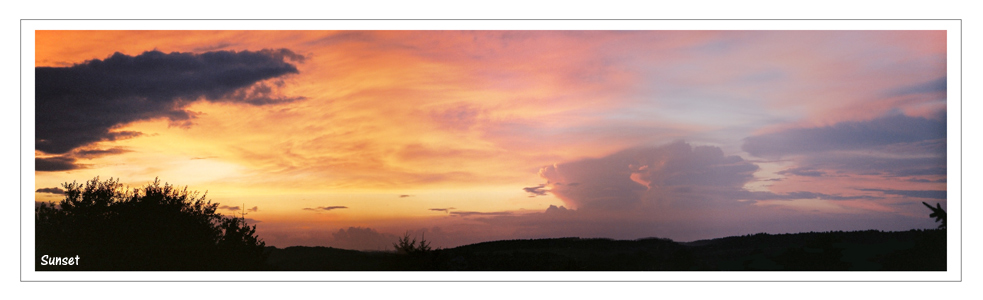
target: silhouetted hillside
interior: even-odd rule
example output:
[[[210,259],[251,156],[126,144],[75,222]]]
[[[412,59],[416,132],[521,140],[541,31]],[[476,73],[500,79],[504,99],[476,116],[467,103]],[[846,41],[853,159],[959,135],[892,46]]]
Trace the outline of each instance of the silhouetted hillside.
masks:
[[[632,241],[603,239],[560,238],[556,239],[519,240],[487,242],[459,247],[442,251],[440,270],[514,270],[518,271],[533,270],[668,270],[686,269],[693,263],[687,247],[667,239],[650,238]]]
[[[493,241],[408,255],[389,252],[363,252],[320,247],[289,247],[285,249],[272,248],[268,263],[280,270],[308,270],[363,271],[368,270],[391,271],[407,270],[470,271],[667,271],[714,270],[859,271],[942,271],[946,269],[945,230],[914,230],[902,232],[883,232],[870,230],[853,232],[816,232],[792,234],[759,234],[680,243],[665,239],[652,238],[629,241],[625,240],[567,238],[549,239]]]
[[[927,271],[931,270],[944,271],[946,267],[946,239],[944,230],[915,230],[900,232],[885,232],[871,230],[850,232],[815,232],[791,234],[759,234],[698,241],[686,243],[703,264],[697,269],[708,270],[807,270],[812,271],[835,270],[912,270]]]
[[[393,253],[377,252],[366,252],[325,247],[312,247],[294,246],[282,249],[267,247],[270,252],[267,262],[274,267],[274,270],[306,271],[331,270],[365,271],[390,269],[394,263]]]

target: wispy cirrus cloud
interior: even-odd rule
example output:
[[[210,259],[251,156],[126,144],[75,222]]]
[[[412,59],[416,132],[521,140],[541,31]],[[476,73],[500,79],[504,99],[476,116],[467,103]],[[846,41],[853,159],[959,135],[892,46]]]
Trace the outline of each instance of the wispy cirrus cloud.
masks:
[[[339,209],[346,209],[349,207],[345,206],[321,206],[323,207],[309,208],[304,208],[301,210],[313,211],[318,212],[329,211]]]
[[[509,216],[514,213],[506,211],[498,212],[489,212],[467,211],[452,211],[448,213],[453,216],[467,217],[476,216],[488,217],[493,216]]]
[[[243,209],[245,208],[238,206],[234,206],[222,205],[218,207],[218,209],[227,210],[234,212],[245,210],[246,211],[253,212],[257,212],[258,210],[258,206],[255,206],[251,208],[249,208]]]

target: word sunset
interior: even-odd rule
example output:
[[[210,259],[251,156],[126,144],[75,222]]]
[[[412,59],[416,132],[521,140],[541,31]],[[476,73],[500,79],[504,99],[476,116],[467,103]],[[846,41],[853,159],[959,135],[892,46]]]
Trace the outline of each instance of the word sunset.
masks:
[[[43,255],[41,258],[41,265],[79,265],[80,258],[77,254],[75,257],[50,257],[47,255]]]

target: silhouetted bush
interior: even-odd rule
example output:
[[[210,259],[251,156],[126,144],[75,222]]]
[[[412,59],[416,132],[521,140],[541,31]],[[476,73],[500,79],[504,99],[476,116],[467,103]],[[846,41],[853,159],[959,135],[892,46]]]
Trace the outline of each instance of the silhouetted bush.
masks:
[[[217,205],[205,200],[205,196],[156,181],[140,189],[127,190],[116,180],[99,181],[98,177],[84,184],[64,183],[65,197],[58,206],[43,204],[36,208],[36,250],[38,270],[254,270],[266,268],[265,243],[255,235],[255,226],[249,227],[243,218],[224,216],[216,212]],[[78,266],[41,266],[41,258],[45,255],[52,257],[79,257]]]

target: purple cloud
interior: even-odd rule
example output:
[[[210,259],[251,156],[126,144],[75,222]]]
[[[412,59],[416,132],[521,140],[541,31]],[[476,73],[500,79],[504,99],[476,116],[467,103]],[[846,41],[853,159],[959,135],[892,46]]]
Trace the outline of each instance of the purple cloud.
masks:
[[[760,157],[779,157],[788,155],[818,153],[830,151],[868,149],[893,145],[900,145],[930,141],[942,140],[946,139],[946,123],[944,118],[937,120],[901,115],[893,115],[868,121],[844,122],[824,127],[791,129],[774,133],[752,136],[745,139],[742,149],[752,155]]]
[[[759,167],[736,156],[725,156],[720,148],[709,146],[701,146],[693,147],[686,143],[679,141],[665,146],[640,148],[625,150],[605,157],[587,159],[545,167],[540,170],[540,176],[551,182],[577,182],[577,185],[552,184],[551,192],[578,209],[597,209],[617,210],[628,209],[648,203],[687,201],[671,195],[688,191],[734,193],[743,191],[742,186],[753,178],[752,174]]]
[[[813,177],[819,177],[827,175],[825,172],[811,168],[805,167],[799,167],[797,168],[792,168],[777,172],[777,174],[786,175],[793,175]]]
[[[533,187],[527,187],[523,188],[524,191],[530,194],[529,197],[544,196],[550,191],[546,189],[545,190],[546,184],[540,184],[540,185]]]

